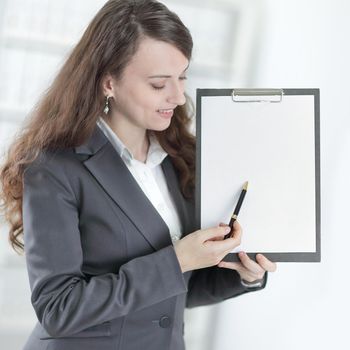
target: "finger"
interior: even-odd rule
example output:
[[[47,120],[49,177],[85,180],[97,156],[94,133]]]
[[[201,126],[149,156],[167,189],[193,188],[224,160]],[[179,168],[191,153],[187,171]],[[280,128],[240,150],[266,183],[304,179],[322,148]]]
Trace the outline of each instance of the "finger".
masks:
[[[242,228],[238,221],[236,221],[238,220],[234,221],[234,224],[233,222],[232,229],[228,224],[227,227],[228,225],[231,229],[231,236],[233,232],[237,230],[238,230],[242,231]]]
[[[261,254],[257,254],[256,259],[260,266],[266,271],[271,272],[275,272],[277,268],[277,267],[276,263],[273,262],[268,259],[263,255]]]
[[[260,279],[260,275],[256,275],[252,273],[248,270],[240,263],[235,263],[231,262],[221,261],[217,266],[221,268],[226,268],[234,270],[236,270],[239,274],[242,279],[244,279],[249,282],[252,282],[258,279]]]
[[[241,230],[242,232],[242,228],[238,221],[236,220],[233,225],[233,229],[236,230]]]
[[[229,228],[229,225],[226,224],[222,222],[220,222],[219,225],[221,227],[225,227]],[[223,237],[217,238],[214,240],[223,240],[224,239],[224,235]]]
[[[241,226],[238,221],[235,221],[233,224],[231,231],[230,238],[234,237],[235,239],[235,235],[236,235],[238,231],[241,236],[243,231]]]
[[[227,244],[228,242],[228,244],[225,251],[223,251],[224,256],[225,256],[231,252],[241,244],[241,240],[242,232],[240,229],[235,231],[226,239],[225,240]]]
[[[232,230],[229,225],[224,223],[220,222],[219,226],[221,227],[225,227],[230,228],[230,232],[229,233],[233,232],[232,231]]]
[[[265,272],[263,268],[257,263],[251,259],[249,257],[246,253],[242,252],[241,252],[238,254],[243,266],[252,273],[255,274],[260,275],[260,274]]]
[[[225,227],[215,227],[204,230],[201,231],[201,236],[200,236],[204,242],[205,241],[210,240],[217,237],[222,237],[229,233],[230,228],[227,226]]]
[[[223,257],[229,253],[240,244],[240,235],[241,234],[237,233],[237,237],[219,240],[212,241],[214,240],[208,240],[204,243],[207,245],[211,245],[215,250],[215,251]]]
[[[240,242],[241,240],[242,234],[242,230],[239,224],[238,225],[234,225],[237,223],[235,222],[234,224],[233,231],[231,235],[228,239],[233,239]]]
[[[213,240],[220,241],[224,240],[224,236],[220,236],[222,237],[218,237]]]
[[[224,236],[219,236],[221,237],[215,237],[212,239],[209,240],[211,241],[220,241],[224,239]]]

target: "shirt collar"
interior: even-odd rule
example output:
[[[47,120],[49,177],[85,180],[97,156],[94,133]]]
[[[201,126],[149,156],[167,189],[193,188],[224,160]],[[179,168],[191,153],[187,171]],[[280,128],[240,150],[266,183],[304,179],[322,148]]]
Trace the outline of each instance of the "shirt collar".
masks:
[[[122,159],[129,164],[138,163],[142,163],[135,159],[132,154],[123,143],[114,131],[110,127],[103,118],[100,117],[97,123],[98,126],[102,131],[113,146]],[[147,156],[146,163],[147,166],[152,168],[160,164],[168,154],[161,146],[158,141],[156,137],[150,132],[149,138],[150,144]]]

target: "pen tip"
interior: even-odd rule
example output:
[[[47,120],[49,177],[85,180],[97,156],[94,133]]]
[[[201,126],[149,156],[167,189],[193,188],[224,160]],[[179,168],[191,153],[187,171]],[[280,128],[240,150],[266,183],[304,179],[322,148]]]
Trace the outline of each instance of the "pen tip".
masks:
[[[246,181],[243,187],[244,190],[247,190],[248,186],[248,181]]]

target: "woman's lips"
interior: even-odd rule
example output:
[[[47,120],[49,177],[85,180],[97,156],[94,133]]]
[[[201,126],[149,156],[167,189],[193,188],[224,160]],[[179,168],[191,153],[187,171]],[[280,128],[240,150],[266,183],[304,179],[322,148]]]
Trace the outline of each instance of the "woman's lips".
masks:
[[[174,110],[173,109],[169,109],[165,110],[166,109],[162,109],[158,110],[158,112],[162,118],[168,119],[172,117],[174,112]]]

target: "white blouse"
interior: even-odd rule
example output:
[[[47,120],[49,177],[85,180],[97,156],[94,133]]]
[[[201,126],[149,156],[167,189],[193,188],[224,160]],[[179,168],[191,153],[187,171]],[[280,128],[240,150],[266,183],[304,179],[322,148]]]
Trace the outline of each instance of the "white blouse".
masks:
[[[169,192],[161,164],[165,157],[168,155],[160,145],[154,136],[150,136],[150,144],[147,156],[146,162],[144,163],[134,158],[132,154],[121,141],[117,135],[101,117],[97,124],[116,150],[137,182],[140,187],[164,221],[168,227],[171,237],[172,242],[179,240],[182,235],[182,229],[180,219],[174,202]]]

